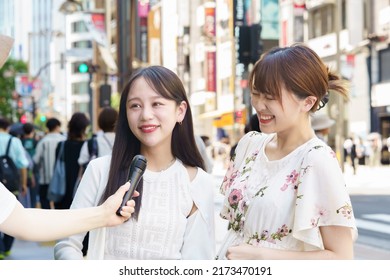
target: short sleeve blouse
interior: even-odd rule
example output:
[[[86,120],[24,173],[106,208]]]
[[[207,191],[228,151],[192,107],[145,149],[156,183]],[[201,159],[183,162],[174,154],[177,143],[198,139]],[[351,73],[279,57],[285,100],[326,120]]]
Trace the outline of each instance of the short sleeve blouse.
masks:
[[[335,225],[348,227],[353,230],[355,240],[357,236],[357,231],[351,203],[340,167],[332,149],[316,137],[303,144],[282,159],[269,161],[265,153],[265,145],[275,136],[252,132],[244,136],[237,147],[236,155],[229,167],[221,187],[221,192],[225,194],[224,205],[220,215],[229,221],[229,231],[224,243],[221,248],[218,258],[224,258],[227,247],[244,242],[257,246],[300,251],[324,249],[319,227]]]

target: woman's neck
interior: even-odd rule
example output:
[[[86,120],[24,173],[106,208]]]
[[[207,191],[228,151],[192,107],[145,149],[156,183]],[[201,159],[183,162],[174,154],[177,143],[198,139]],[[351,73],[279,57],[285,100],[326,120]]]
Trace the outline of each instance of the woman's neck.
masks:
[[[271,160],[277,160],[282,158],[289,154],[296,149],[314,137],[316,136],[313,130],[305,130],[299,131],[295,130],[294,132],[284,133],[276,133],[270,142],[266,145],[266,151],[267,157]]]
[[[151,171],[158,172],[164,171],[172,165],[176,159],[172,153],[171,150],[167,151],[166,149],[156,149],[152,150],[148,149],[142,149],[141,147],[141,154],[145,156],[147,160],[147,169]]]

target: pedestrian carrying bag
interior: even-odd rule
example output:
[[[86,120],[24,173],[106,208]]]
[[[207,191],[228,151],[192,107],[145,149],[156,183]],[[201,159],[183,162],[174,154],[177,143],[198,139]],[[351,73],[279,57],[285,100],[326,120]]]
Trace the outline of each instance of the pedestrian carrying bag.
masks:
[[[65,142],[61,142],[60,144],[60,148],[58,156],[56,161],[55,164],[53,175],[50,182],[47,195],[48,200],[55,202],[60,202],[63,198],[65,194],[66,188],[66,176],[65,172],[64,151],[64,146]]]
[[[11,192],[15,192],[19,191],[20,183],[20,175],[19,171],[14,162],[8,154],[9,154],[9,152],[11,141],[13,137],[11,137],[8,142],[7,149],[6,147],[6,152],[4,155],[0,156],[0,180],[7,189]]]

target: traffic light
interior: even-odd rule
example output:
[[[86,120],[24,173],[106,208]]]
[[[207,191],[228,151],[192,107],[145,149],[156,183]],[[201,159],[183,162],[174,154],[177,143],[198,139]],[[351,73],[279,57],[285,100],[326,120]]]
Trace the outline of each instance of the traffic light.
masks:
[[[260,57],[263,51],[263,43],[261,37],[262,26],[259,24],[254,24],[250,27],[251,29],[250,35],[251,39],[251,48],[250,61],[254,64]]]
[[[44,123],[44,121],[45,123],[47,119],[45,115],[41,115],[40,118],[40,122]]]
[[[88,73],[89,71],[89,66],[88,64],[84,62],[85,63],[80,63],[78,67],[78,72],[81,73]]]
[[[254,24],[250,26],[240,26],[239,29],[238,46],[239,44],[238,53],[238,59],[240,63],[247,65],[250,63],[255,63],[260,57],[263,51],[263,46],[261,38],[262,25],[258,24]]]
[[[74,64],[74,72],[77,73],[83,73],[81,74],[88,73],[94,73],[98,70],[98,66],[97,65],[93,65],[90,61],[81,61],[83,62],[78,62]]]
[[[251,41],[250,34],[251,36],[250,27],[248,26],[240,26],[239,29],[238,46],[239,44],[238,53],[238,58],[239,62],[247,66],[250,62],[251,52]]]

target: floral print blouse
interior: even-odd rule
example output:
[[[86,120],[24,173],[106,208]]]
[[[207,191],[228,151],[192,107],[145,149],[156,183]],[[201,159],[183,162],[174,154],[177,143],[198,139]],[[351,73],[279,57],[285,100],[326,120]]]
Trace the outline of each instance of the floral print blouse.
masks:
[[[355,240],[357,236],[357,231],[350,199],[339,164],[332,149],[319,139],[315,137],[294,150],[282,159],[269,161],[264,151],[265,145],[274,138],[274,134],[267,135],[256,132],[249,132],[240,140],[221,186],[221,191],[225,196],[224,204],[220,216],[229,221],[229,230],[216,258],[224,259],[228,247],[242,243],[246,243],[257,246],[287,250],[304,251],[324,249],[319,227],[333,225],[350,227],[353,231]]]

